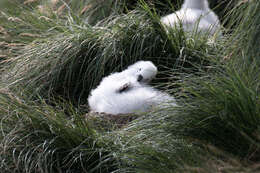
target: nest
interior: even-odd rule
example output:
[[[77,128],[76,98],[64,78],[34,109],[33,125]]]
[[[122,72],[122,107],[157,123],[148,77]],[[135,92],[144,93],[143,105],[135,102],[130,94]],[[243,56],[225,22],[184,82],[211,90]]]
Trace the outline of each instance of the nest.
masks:
[[[127,125],[131,122],[139,117],[137,114],[118,114],[116,115],[103,113],[91,112],[85,115],[86,119],[90,124],[94,126],[93,128],[101,130],[107,130],[105,131],[112,130],[122,128]]]

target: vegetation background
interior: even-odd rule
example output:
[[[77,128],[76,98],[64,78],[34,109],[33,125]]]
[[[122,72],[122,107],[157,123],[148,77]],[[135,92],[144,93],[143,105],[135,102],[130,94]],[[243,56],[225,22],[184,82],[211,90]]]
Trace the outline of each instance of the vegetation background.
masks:
[[[260,53],[259,49],[260,33],[260,2],[256,0],[238,0],[210,1],[210,6],[218,15],[223,25],[221,38],[213,38],[215,42],[209,42],[207,36],[196,33],[187,34],[180,28],[174,28],[167,33],[160,22],[160,17],[178,10],[183,1],[173,0],[76,0],[0,0],[0,153],[0,168],[3,173],[29,173],[128,172],[148,173],[191,172],[224,172],[230,173],[241,172],[245,173],[260,172],[260,128],[260,90]],[[87,98],[91,89],[97,86],[101,79],[112,72],[123,70],[129,65],[141,59],[153,61],[159,69],[159,74],[152,84],[156,88],[167,92],[175,97],[179,106],[150,112],[144,114],[112,116],[90,113],[87,104]],[[124,119],[135,119],[130,121]]]

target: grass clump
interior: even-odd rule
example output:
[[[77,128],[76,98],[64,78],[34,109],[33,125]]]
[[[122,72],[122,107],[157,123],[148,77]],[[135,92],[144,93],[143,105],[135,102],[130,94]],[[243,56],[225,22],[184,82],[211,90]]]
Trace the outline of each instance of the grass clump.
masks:
[[[113,158],[108,149],[103,142],[98,140],[99,134],[90,128],[84,117],[79,115],[71,106],[63,104],[67,107],[66,110],[60,106],[53,107],[48,105],[40,99],[36,103],[27,100],[24,96],[21,98],[10,93],[0,93],[1,103],[0,111],[1,121],[1,158],[1,163],[0,167],[6,172],[111,172],[114,163]]]
[[[205,83],[205,78],[196,78],[196,82],[188,82],[186,86],[187,90],[191,90],[193,96],[189,95],[188,101],[179,112],[180,121],[185,122],[177,128],[173,123],[173,131],[180,129],[184,134],[193,138],[204,140],[219,147],[231,153],[244,157],[250,152],[256,152],[258,149],[258,137],[257,137],[259,125],[259,110],[258,91],[257,86],[259,82],[258,75],[253,75],[259,73],[257,68],[252,68],[250,73],[241,72],[240,74],[234,69],[223,73],[219,73],[213,80],[208,79]],[[255,151],[249,151],[253,149]]]
[[[66,28],[66,32],[57,35],[43,41],[36,41],[29,45],[22,51],[21,55],[14,59],[14,63],[6,68],[8,68],[5,80],[6,85],[15,87],[18,84],[24,86],[35,88],[35,91],[41,95],[51,95],[54,93],[72,100],[78,104],[84,104],[91,89],[97,85],[103,76],[105,76],[115,71],[119,71],[125,68],[129,65],[140,59],[145,60],[150,60],[157,64],[161,65],[159,70],[164,70],[163,65],[169,69],[179,68],[180,66],[184,66],[188,69],[197,69],[196,65],[200,65],[208,61],[207,59],[220,56],[216,54],[221,47],[208,45],[205,38],[196,36],[195,40],[187,38],[190,37],[180,30],[175,29],[171,30],[171,34],[166,34],[166,32],[158,20],[159,16],[151,11],[144,3],[142,8],[128,13],[112,17],[94,26],[86,25],[79,25],[72,21],[69,28]]]
[[[125,130],[134,130],[130,132],[131,139],[136,143],[136,140],[141,138],[140,145],[130,145],[133,152],[129,151],[123,152],[126,159],[133,167],[135,172],[156,172],[160,171],[171,172],[215,172],[221,170],[225,172],[256,172],[260,169],[256,166],[259,162],[259,107],[259,66],[257,62],[259,50],[256,50],[258,46],[255,42],[259,38],[255,36],[258,32],[250,30],[245,30],[244,22],[238,26],[228,42],[238,43],[234,45],[226,45],[227,49],[222,49],[221,55],[223,59],[218,59],[210,64],[210,68],[200,68],[200,71],[189,73],[182,73],[179,81],[169,83],[174,89],[177,83],[182,87],[178,94],[178,102],[179,106],[176,108],[170,108],[161,112],[151,113],[155,116],[145,116],[144,120],[140,119],[129,126]],[[249,2],[244,4],[236,11],[232,17],[237,18],[238,14],[250,12],[250,17],[246,16],[242,19],[247,20],[246,28],[256,28],[259,24],[258,19],[259,2]],[[183,139],[184,143],[174,143],[171,139]],[[251,38],[249,43],[244,43],[244,37]],[[181,153],[175,153],[177,147]],[[232,48],[232,55],[229,54]],[[190,146],[189,150],[184,149]],[[187,156],[185,151],[189,151]]]
[[[12,56],[9,63],[3,65],[1,75],[0,112],[1,121],[0,150],[0,158],[1,168],[7,172],[150,172],[251,172],[258,171],[259,157],[259,71],[258,31],[259,23],[259,1],[244,2],[232,10],[227,18],[220,19],[226,21],[227,31],[223,37],[213,43],[208,43],[208,37],[195,33],[187,34],[180,28],[174,28],[166,31],[160,22],[161,11],[157,9],[164,5],[160,2],[154,1],[149,3],[140,0],[138,3],[125,1],[108,1],[104,6],[91,1],[59,1],[53,9],[65,5],[61,14],[39,12],[33,4],[26,10],[13,15],[28,23],[24,25],[17,25],[17,31],[11,31],[12,22],[8,21],[9,17],[1,18],[1,25],[5,29],[0,31],[3,36],[3,30],[11,35],[9,41],[3,37],[4,46],[13,42],[24,44]],[[153,85],[175,96],[178,106],[165,108],[134,117],[132,121],[119,126],[108,116],[100,121],[85,119],[84,114],[89,114],[87,109],[80,109],[79,105],[86,105],[87,98],[91,89],[98,85],[101,79],[112,72],[120,71],[140,59],[154,61],[160,72]],[[36,33],[42,36],[28,40],[18,36],[21,31]],[[48,24],[35,20],[42,15],[49,18]],[[29,14],[30,20],[19,14]],[[108,10],[108,6],[113,6],[112,11]],[[43,2],[39,5],[51,5]]]

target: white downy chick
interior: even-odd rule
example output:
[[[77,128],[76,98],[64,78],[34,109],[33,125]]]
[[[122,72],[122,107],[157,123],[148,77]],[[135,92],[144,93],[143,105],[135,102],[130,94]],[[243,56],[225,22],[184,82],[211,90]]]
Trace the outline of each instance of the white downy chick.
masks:
[[[168,27],[174,27],[182,25],[184,31],[189,32],[196,30],[196,28],[199,33],[201,31],[205,33],[210,33],[208,34],[213,35],[218,32],[219,32],[220,26],[220,22],[218,17],[209,7],[208,1],[206,0],[185,0],[180,10],[179,10],[174,13],[168,15],[161,18],[161,22]]]
[[[125,70],[121,72],[114,73],[104,78],[96,89],[92,90],[90,95],[88,99],[89,105],[91,110],[95,112],[102,112],[110,114],[123,114],[139,112],[145,112],[150,110],[151,108],[160,104],[168,103],[175,105],[175,101],[174,98],[167,94],[159,91],[147,85],[157,74],[157,68],[152,62],[148,61],[138,61],[138,62],[130,66]]]

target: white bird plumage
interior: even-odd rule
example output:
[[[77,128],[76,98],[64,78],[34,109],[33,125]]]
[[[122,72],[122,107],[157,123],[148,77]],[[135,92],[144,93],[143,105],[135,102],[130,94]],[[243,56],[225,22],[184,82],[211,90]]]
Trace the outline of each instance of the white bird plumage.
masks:
[[[157,73],[157,68],[152,62],[148,61],[138,61],[138,62],[130,66],[125,70],[121,72],[112,73],[112,74],[104,78],[103,78],[101,82],[97,88],[91,91],[88,101],[91,111],[98,112],[102,112],[110,114],[123,114],[139,112],[145,112],[158,105],[164,105],[169,103],[176,106],[174,98],[167,94],[168,93],[161,92],[147,85],[155,76]]]
[[[219,31],[220,27],[220,22],[218,17],[209,7],[208,1],[206,0],[185,0],[180,10],[179,10],[174,13],[168,15],[161,18],[161,22],[168,27],[173,27],[182,25],[184,31],[190,32],[196,30],[196,28],[199,32],[201,31],[205,33],[210,33],[208,34],[213,35]]]

